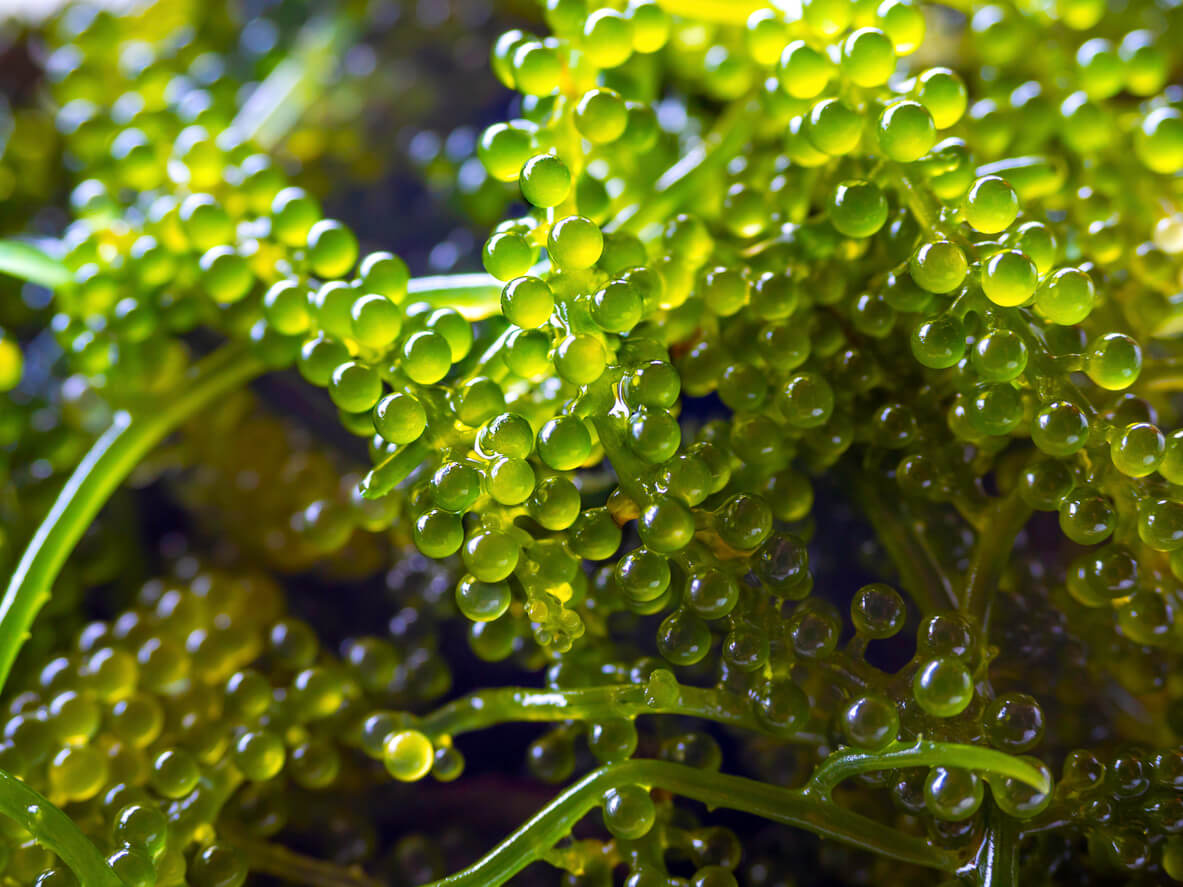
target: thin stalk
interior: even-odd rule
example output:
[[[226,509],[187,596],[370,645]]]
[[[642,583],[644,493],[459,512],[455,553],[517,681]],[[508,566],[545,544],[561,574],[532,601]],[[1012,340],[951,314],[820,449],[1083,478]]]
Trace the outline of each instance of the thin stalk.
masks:
[[[979,644],[985,647],[992,606],[1002,574],[1009,562],[1009,556],[1016,537],[1031,515],[1031,509],[1014,493],[996,501],[985,511],[984,530],[979,533],[967,573],[959,609],[978,628]]]
[[[79,882],[87,887],[126,887],[94,844],[81,832],[71,818],[18,778],[0,770],[0,813],[23,826],[40,845],[53,852],[69,867]]]
[[[14,277],[52,289],[63,285],[71,279],[71,273],[65,265],[51,256],[32,242],[22,239],[0,239],[0,272]]]
[[[1019,884],[1018,871],[1018,852],[1019,834],[1017,821],[1003,814],[997,807],[992,805],[989,812],[989,825],[975,858],[968,868],[976,879],[978,887],[1015,887]]]
[[[957,604],[952,582],[936,561],[914,524],[900,515],[888,502],[873,479],[860,476],[854,480],[855,492],[863,511],[900,576],[902,586],[926,615],[942,612]]]
[[[421,277],[412,279],[408,285],[408,295],[415,297],[415,301],[426,301],[437,307],[450,307],[456,310],[470,322],[487,318],[500,312],[500,298],[503,284],[488,274],[472,273]]]
[[[768,732],[754,715],[750,703],[743,697],[717,689],[679,686],[676,699],[664,704],[647,700],[646,685],[633,684],[561,690],[539,690],[527,688],[500,688],[479,691],[449,703],[422,718],[415,726],[431,738],[450,737],[507,722],[547,722],[569,720],[591,721],[653,714],[680,715],[700,718],[747,730]],[[790,738],[812,742],[820,737],[803,735]]]
[[[918,740],[910,743],[895,743],[882,750],[874,752],[854,751],[843,751],[832,754],[818,766],[804,790],[807,794],[828,800],[837,785],[847,779],[862,773],[918,766],[951,766],[1016,779],[1046,793],[1051,788],[1040,771],[1021,759],[987,747],[964,744]]]
[[[149,451],[188,418],[265,370],[263,365],[242,343],[227,344],[192,368],[180,390],[151,404],[151,408],[137,409],[134,416],[124,410],[117,413],[110,428],[102,434],[76,468],[26,548],[11,577],[0,603],[0,688],[5,682],[38,612],[49,598],[51,587],[67,557],[108,499]]]
[[[305,27],[293,52],[276,66],[273,70],[252,92],[234,119],[230,128],[245,140],[253,142],[265,150],[272,150],[283,140],[319,95],[325,83],[341,58],[353,30],[352,25],[341,18],[334,18],[330,21],[314,20]]]
[[[733,158],[750,138],[761,117],[753,99],[745,99],[736,102],[720,117],[707,135],[659,178],[653,190],[644,203],[633,205],[624,209],[605,226],[605,230],[639,233],[645,228],[668,217],[675,208],[685,203],[688,196],[698,189],[703,177],[713,172]],[[738,8],[747,4],[728,0],[719,0],[718,5]],[[761,4],[753,8],[766,8],[768,4]],[[687,1],[686,6],[698,5]]]
[[[660,6],[670,14],[690,19],[694,19],[722,24],[743,25],[753,12],[780,5],[766,0],[658,0]]]
[[[949,871],[958,867],[958,857],[920,838],[907,835],[800,790],[786,789],[754,780],[652,759],[636,759],[600,768],[568,788],[478,862],[463,871],[432,883],[431,887],[499,887],[533,862],[544,858],[555,843],[570,833],[574,825],[601,802],[606,790],[632,784],[660,789],[718,808],[735,809],[786,825],[802,828],[820,836],[853,845],[899,861]]]
[[[369,877],[356,866],[347,868],[307,856],[275,843],[233,835],[226,838],[244,854],[251,872],[263,875],[272,875],[286,882],[311,887],[383,887],[384,882]]]

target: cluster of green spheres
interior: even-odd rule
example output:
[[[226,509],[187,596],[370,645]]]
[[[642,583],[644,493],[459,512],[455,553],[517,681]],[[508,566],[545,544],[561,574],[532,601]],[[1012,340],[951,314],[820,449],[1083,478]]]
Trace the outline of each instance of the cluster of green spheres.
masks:
[[[534,25],[505,32],[491,48],[492,75],[517,94],[514,115],[476,136],[458,187],[491,189],[521,213],[490,225],[479,251],[483,274],[414,278],[406,261],[326,214],[305,172],[264,147],[245,86],[193,28],[132,29],[144,15],[65,13],[44,61],[58,137],[73,179],[48,332],[75,387],[110,409],[136,407],[191,385],[190,352],[210,336],[237,342],[268,371],[295,370],[369,457],[360,469],[265,414],[256,395],[231,394],[175,448],[193,472],[174,486],[207,535],[230,539],[251,570],[217,571],[188,556],[137,592],[134,606],[57,644],[6,703],[0,765],[68,811],[128,887],[237,886],[309,795],[343,797],[391,779],[407,797],[462,776],[464,717],[525,719],[529,691],[481,692],[437,711],[458,672],[510,667],[569,707],[525,751],[531,777],[563,783],[590,761],[610,768],[644,755],[711,774],[737,769],[773,784],[798,783],[834,750],[872,761],[921,739],[958,745],[950,760],[863,774],[858,816],[875,818],[867,842],[918,839],[937,857],[975,865],[1002,832],[1034,838],[1005,852],[1068,877],[1183,878],[1183,686],[1170,669],[1183,645],[1183,472],[1178,336],[1183,326],[1183,89],[1178,83],[1183,13],[1165,5],[1066,0],[1046,5],[806,0],[792,13],[741,0],[538,0]],[[604,835],[550,851],[577,883],[607,884],[625,866],[630,887],[779,883],[730,831],[704,826],[656,786],[625,778],[596,797]],[[343,581],[384,570],[398,606],[387,637],[353,637],[334,655],[312,625],[288,615],[274,574],[316,569]],[[53,887],[73,878],[25,829],[3,827],[0,879]],[[14,336],[0,333],[0,393],[20,389],[33,365]],[[404,869],[436,850],[400,840]],[[15,462],[39,437],[4,436]],[[44,414],[13,409],[11,425],[46,425]],[[451,644],[445,622],[461,625],[468,646]],[[662,717],[698,714],[694,730]],[[422,883],[448,873],[424,861]]]

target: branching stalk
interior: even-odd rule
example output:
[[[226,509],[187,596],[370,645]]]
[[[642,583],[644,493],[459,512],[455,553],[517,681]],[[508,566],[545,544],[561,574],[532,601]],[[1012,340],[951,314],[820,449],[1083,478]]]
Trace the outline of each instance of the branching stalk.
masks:
[[[978,630],[980,645],[985,646],[988,635],[990,614],[1001,576],[1007,565],[1016,536],[1030,518],[1031,510],[1016,493],[995,501],[985,512],[984,529],[979,533],[970,565],[965,577],[964,589],[960,602],[960,611],[971,620]]]
[[[223,346],[192,369],[181,390],[159,400],[149,409],[137,409],[135,417],[125,411],[118,412],[110,428],[102,434],[76,468],[29,543],[11,577],[0,603],[0,687],[5,682],[38,612],[49,598],[51,587],[67,557],[108,499],[149,451],[188,418],[263,371],[265,366],[242,344],[236,343]]]
[[[71,818],[18,778],[0,770],[0,813],[20,824],[44,847],[57,855],[86,887],[124,887],[123,883],[111,868],[94,844],[80,831]]]
[[[645,685],[631,684],[561,690],[540,690],[513,687],[482,690],[447,704],[424,717],[416,726],[431,738],[450,737],[507,722],[545,722],[569,720],[593,721],[650,714],[683,715],[709,720],[752,731],[767,732],[752,712],[750,703],[738,695],[715,689],[679,686],[676,700],[664,704],[648,699]],[[791,738],[814,743],[820,737],[802,734]]]
[[[803,789],[787,789],[740,777],[649,759],[636,759],[598,769],[571,786],[474,865],[454,875],[433,883],[430,887],[498,887],[533,862],[545,858],[553,845],[568,833],[580,819],[600,803],[606,790],[632,784],[659,789],[718,808],[739,810],[861,848],[895,860],[948,871],[958,868],[958,857],[920,838],[907,835],[836,804],[829,798],[836,784],[859,773],[902,767],[941,765],[957,766],[1015,778],[1044,790],[1050,789],[1037,769],[1012,756],[984,747],[937,742],[919,741],[911,744],[896,744],[877,753],[845,751],[827,757]]]

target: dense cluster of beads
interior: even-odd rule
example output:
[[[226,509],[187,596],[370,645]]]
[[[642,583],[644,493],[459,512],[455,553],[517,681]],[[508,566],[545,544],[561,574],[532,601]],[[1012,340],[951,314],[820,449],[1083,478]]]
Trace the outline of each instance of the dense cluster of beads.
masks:
[[[277,151],[285,77],[314,79],[346,29],[324,25],[252,91],[240,83],[273,66],[218,56],[218,27],[172,28],[146,14],[66,11],[45,61],[62,155],[74,178],[48,324],[65,377],[49,408],[20,393],[0,416],[16,484],[72,469],[102,425],[203,384],[189,355],[227,339],[199,368],[238,361],[247,376],[293,370],[369,464],[330,453],[238,391],[180,430],[175,489],[227,561],[269,572],[209,570],[188,554],[115,619],[85,627],[70,647],[43,642],[26,686],[10,686],[0,767],[67,811],[126,885],[239,885],[250,868],[310,884],[314,864],[275,843],[302,791],[350,797],[391,780],[411,797],[466,770],[464,733],[512,721],[550,722],[524,754],[529,776],[554,783],[591,771],[532,821],[548,839],[498,845],[495,884],[542,858],[578,883],[712,887],[780,883],[786,862],[686,813],[678,797],[734,807],[984,886],[1135,873],[1183,880],[1183,686],[1173,672],[1183,647],[1183,454],[1176,338],[1183,329],[1183,139],[1179,7],[1070,0],[1045,6],[806,0],[792,13],[741,0],[543,0],[536,24],[505,32],[491,47],[494,76],[517,94],[511,117],[445,149],[473,218],[490,229],[479,252],[484,273],[417,278],[394,252],[363,248],[349,223],[325,216],[314,174],[294,163],[315,144],[316,114]],[[352,638],[330,657],[312,624],[288,617],[272,573],[316,569],[342,583],[383,571],[397,604],[388,638]],[[11,828],[5,878],[46,886],[73,883],[33,828]],[[450,872],[418,837],[396,847],[398,876],[425,882]],[[445,702],[463,669],[516,671],[524,687],[483,687]],[[17,388],[32,350],[0,336],[0,390]],[[552,845],[592,808],[602,816],[601,837]],[[430,181],[441,152],[426,136],[410,147]],[[849,861],[822,861],[840,879],[865,880]],[[44,504],[12,523],[31,526]]]

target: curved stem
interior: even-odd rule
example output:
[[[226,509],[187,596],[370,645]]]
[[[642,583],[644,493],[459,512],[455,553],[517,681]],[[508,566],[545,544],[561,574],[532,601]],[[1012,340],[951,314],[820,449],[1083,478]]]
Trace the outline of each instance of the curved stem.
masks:
[[[1001,812],[997,807],[992,805],[989,812],[989,826],[973,862],[966,867],[976,880],[978,887],[1015,887],[1019,884],[1018,869],[1018,823]]]
[[[356,866],[348,868],[306,856],[281,845],[261,840],[229,834],[226,839],[242,851],[252,873],[275,876],[285,882],[313,887],[383,887],[384,882],[369,877]]]
[[[418,297],[415,301],[426,301],[437,307],[447,307],[454,308],[469,321],[480,320],[499,313],[501,292],[504,285],[491,275],[480,273],[429,276],[414,278],[408,284],[408,295]]]
[[[1018,758],[990,748],[964,744],[918,740],[911,743],[895,743],[880,751],[870,752],[848,750],[834,753],[819,765],[804,790],[808,794],[828,800],[834,788],[842,781],[862,773],[916,766],[949,766],[972,770],[1015,779],[1043,791],[1050,791],[1050,787],[1039,770]]]
[[[897,571],[902,585],[926,616],[947,610],[956,603],[952,582],[937,563],[915,523],[893,508],[875,481],[864,474],[856,474],[853,483],[855,492],[863,511]]]
[[[94,844],[80,831],[71,818],[19,779],[0,770],[0,812],[21,825],[44,847],[54,853],[70,868],[80,883],[92,887],[125,887]]]
[[[235,343],[224,346],[193,367],[181,390],[153,403],[151,408],[137,409],[135,417],[125,411],[118,412],[110,428],[102,434],[73,472],[27,546],[10,579],[0,603],[0,687],[5,683],[19,650],[27,638],[35,616],[48,599],[51,588],[66,558],[106,502],[150,449],[192,415],[265,370],[263,364],[250,353],[246,345]]]
[[[985,512],[984,530],[978,535],[970,565],[965,577],[964,592],[960,601],[960,611],[972,620],[978,631],[980,646],[984,647],[987,641],[992,604],[1003,572],[1009,562],[1009,555],[1017,535],[1033,512],[1016,493],[1004,498],[996,500]]]
[[[857,846],[903,862],[949,871],[958,865],[957,857],[921,838],[909,836],[800,790],[785,789],[754,780],[662,761],[636,759],[600,768],[568,788],[477,863],[456,874],[433,883],[430,887],[494,887],[505,883],[532,862],[543,858],[554,844],[569,833],[575,823],[600,803],[604,793],[611,788],[632,784],[662,789],[710,806],[747,812],[781,824],[802,828],[820,836]]]
[[[604,229],[608,231],[627,231],[638,233],[648,226],[666,219],[674,209],[686,202],[688,196],[697,190],[703,176],[717,169],[735,156],[749,139],[761,118],[758,107],[748,98],[736,102],[720,117],[707,135],[659,178],[652,192],[643,203],[624,208]],[[738,9],[748,4],[739,0],[718,0],[710,5]],[[683,5],[690,7],[701,5],[695,0],[688,0]],[[767,7],[766,2],[753,6],[749,11]],[[687,16],[707,18],[688,11]],[[739,23],[746,21],[746,13]]]
[[[743,25],[753,12],[779,5],[768,0],[658,0],[660,6],[671,14],[690,19],[694,19],[722,24]]]
[[[499,688],[480,691],[447,704],[422,718],[416,727],[434,740],[445,736],[449,737],[510,721],[521,722],[546,722],[570,720],[592,721],[651,714],[669,714],[696,717],[748,730],[767,732],[751,711],[751,705],[741,696],[716,689],[679,686],[677,698],[665,704],[647,700],[646,685],[632,684],[560,690],[538,690],[527,688]],[[811,741],[821,737],[802,735],[791,738]]]

